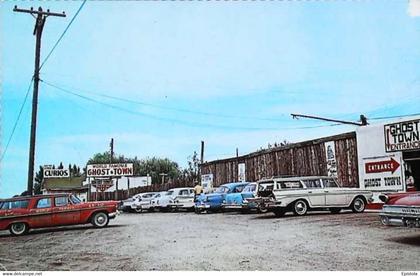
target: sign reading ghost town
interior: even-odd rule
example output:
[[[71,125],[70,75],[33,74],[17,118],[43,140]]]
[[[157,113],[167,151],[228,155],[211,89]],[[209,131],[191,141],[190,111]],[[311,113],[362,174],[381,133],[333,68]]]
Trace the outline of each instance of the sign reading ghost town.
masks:
[[[69,169],[57,169],[52,167],[54,166],[50,165],[44,165],[43,168],[43,177],[46,178],[65,178],[70,177],[70,174]]]
[[[87,177],[109,177],[128,176],[132,176],[133,174],[133,163],[114,163],[112,164],[93,164],[87,165]]]
[[[420,120],[413,120],[409,121],[401,122],[390,124],[384,126],[385,136],[385,148],[386,152],[404,151],[407,150],[420,149]]]

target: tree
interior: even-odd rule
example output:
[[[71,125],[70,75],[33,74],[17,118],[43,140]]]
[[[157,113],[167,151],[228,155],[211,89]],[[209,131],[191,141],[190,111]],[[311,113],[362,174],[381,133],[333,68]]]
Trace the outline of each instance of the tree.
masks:
[[[40,166],[38,172],[36,172],[35,177],[34,189],[33,190],[34,194],[41,194],[42,192],[42,186],[44,171],[42,166]]]
[[[196,151],[194,151],[193,155],[189,156],[188,165],[188,167],[184,169],[183,169],[182,173],[183,179],[184,177],[183,181],[187,183],[191,183],[191,184],[197,181],[198,181],[199,167],[200,159],[199,161],[198,155]]]

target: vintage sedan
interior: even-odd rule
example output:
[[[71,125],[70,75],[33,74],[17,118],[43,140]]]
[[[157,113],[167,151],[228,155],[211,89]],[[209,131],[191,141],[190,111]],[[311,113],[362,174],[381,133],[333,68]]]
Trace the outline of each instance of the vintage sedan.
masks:
[[[206,210],[217,211],[222,209],[222,204],[227,194],[236,193],[241,193],[245,186],[249,184],[248,182],[238,182],[236,183],[230,183],[224,184],[220,186],[212,193],[206,194],[202,194],[197,197],[195,205],[195,209],[196,213],[200,213]]]
[[[120,204],[122,211],[127,212],[135,212],[140,213],[144,211],[151,211],[152,209],[151,201],[153,197],[156,193],[152,192],[148,192],[150,193],[143,193],[137,194],[125,200],[121,201],[121,204]]]
[[[254,198],[256,194],[256,189],[257,183],[250,183],[244,187],[242,191],[239,192],[226,194],[225,198],[222,203],[222,208],[226,209],[227,210],[239,210],[245,212],[252,210],[257,210],[258,208],[257,204],[254,202],[249,202],[248,199],[250,198]],[[264,213],[264,210],[260,210],[263,211]]]
[[[173,210],[186,209],[194,209],[194,189],[189,187],[184,187],[182,188],[174,188],[169,190],[162,196],[160,198],[156,207],[163,211]]]
[[[0,230],[9,230],[12,235],[22,235],[26,233],[31,229],[58,226],[82,224],[92,223],[95,227],[100,228],[107,226],[110,219],[116,218],[118,201],[82,202],[76,196],[69,194],[50,194],[48,195],[42,195],[19,197],[2,200],[0,203]]]
[[[391,226],[420,227],[420,192],[408,192],[406,193],[383,194],[378,197],[384,202],[382,210],[380,214],[381,221],[384,225]]]
[[[276,216],[282,216],[289,211],[300,216],[304,215],[310,210],[327,209],[334,213],[338,213],[343,209],[350,209],[356,213],[360,213],[364,211],[367,203],[372,201],[373,192],[354,188],[341,188],[338,184],[336,179],[332,177],[322,176],[308,176],[304,177],[282,177],[262,180],[258,182],[257,187],[258,192],[257,197],[248,199],[250,202],[255,202],[262,208],[266,208],[274,212]]]

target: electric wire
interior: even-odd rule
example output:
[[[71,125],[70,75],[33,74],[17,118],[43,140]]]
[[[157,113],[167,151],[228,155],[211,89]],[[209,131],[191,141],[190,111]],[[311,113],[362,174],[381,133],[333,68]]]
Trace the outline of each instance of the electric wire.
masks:
[[[152,119],[156,120],[169,122],[196,127],[202,127],[219,128],[228,129],[251,130],[291,130],[308,129],[326,127],[342,125],[338,123],[334,124],[322,125],[311,126],[299,127],[279,127],[275,128],[257,127],[242,127],[234,126],[220,125],[205,123],[198,123],[176,119],[157,116],[141,112],[135,111],[118,106],[100,101],[96,99],[69,90],[55,85],[41,79],[40,81],[47,85],[65,93],[78,97],[87,101],[93,102],[114,109],[135,115]]]
[[[159,105],[136,100],[129,99],[120,97],[112,96],[106,94],[83,91],[84,93],[88,94],[102,97],[106,98],[125,102],[145,106],[147,106],[159,109],[168,110],[179,112],[195,114],[200,115],[216,117],[225,118],[232,118],[248,120],[252,120],[269,121],[278,122],[282,119],[276,118],[268,118],[248,116],[236,115],[232,115],[216,113],[206,112],[194,110],[180,108],[164,106]],[[48,84],[62,87],[64,85],[61,85],[44,80],[44,82]],[[81,89],[70,88],[74,91],[82,92]],[[281,114],[281,116],[285,116],[285,114]]]
[[[32,77],[25,96],[20,108],[18,115],[12,129],[12,131],[9,137],[5,147],[0,158],[0,162],[2,162],[8,149],[13,136],[14,136],[15,131],[19,121],[24,107],[27,101],[29,95],[30,89],[32,85],[34,78]]]
[[[56,42],[53,47],[48,54],[41,64],[39,68],[39,70],[40,70],[50,57],[62,39],[80,12],[87,1],[88,0],[84,0],[75,14],[67,26],[62,33],[59,38]]]

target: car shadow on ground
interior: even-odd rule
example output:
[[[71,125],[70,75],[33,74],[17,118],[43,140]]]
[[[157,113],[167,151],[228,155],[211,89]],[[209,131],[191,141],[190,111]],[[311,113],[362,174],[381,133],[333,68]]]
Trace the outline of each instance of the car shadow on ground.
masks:
[[[27,234],[26,234],[21,237],[36,235],[47,233],[61,232],[74,231],[85,230],[94,229],[98,229],[91,225],[84,225],[80,226],[63,226],[55,228],[43,228],[30,230]],[[1,231],[0,234],[0,239],[8,238],[13,237],[8,231]],[[128,225],[124,225],[119,224],[115,225],[109,225],[106,227],[101,229],[126,227]]]
[[[349,215],[354,214],[353,212],[349,210],[350,211],[345,210],[347,211],[343,211],[338,214],[332,214],[331,212],[327,211],[311,211],[306,214],[303,216],[299,216],[295,215],[291,212],[289,212],[284,215],[280,217],[278,217],[273,213],[269,212],[264,214],[256,214],[258,215],[252,217],[251,219],[255,220],[266,219],[275,219],[300,218],[307,217],[326,216]]]
[[[394,237],[386,240],[388,241],[402,244],[411,245],[415,246],[420,247],[420,233],[416,233],[415,235],[398,237]]]

